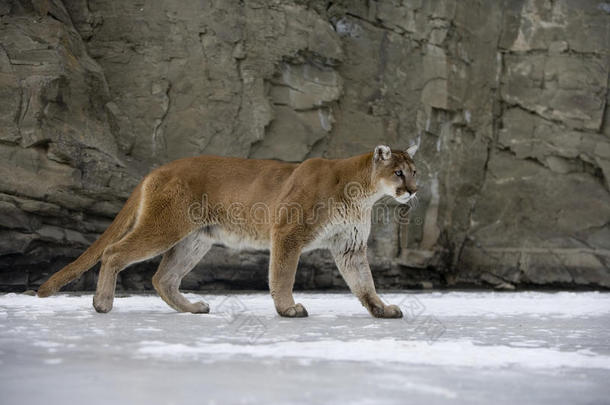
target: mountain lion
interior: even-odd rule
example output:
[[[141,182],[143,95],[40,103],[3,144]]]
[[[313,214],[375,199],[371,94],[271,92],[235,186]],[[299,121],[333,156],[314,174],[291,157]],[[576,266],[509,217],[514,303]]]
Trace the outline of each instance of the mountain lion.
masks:
[[[396,305],[386,305],[376,293],[366,254],[373,204],[386,194],[405,204],[416,195],[416,171],[413,158],[418,146],[413,146],[405,151],[391,150],[388,146],[378,145],[373,152],[349,158],[332,160],[313,158],[300,163],[211,156],[201,156],[177,160],[155,169],[141,181],[107,230],[78,258],[53,275],[37,292],[39,297],[49,297],[67,283],[77,278],[101,260],[102,264],[92,306],[100,313],[112,310],[117,274],[129,265],[164,254],[153,280],[154,288],[168,305],[180,312],[209,313],[209,306],[204,302],[189,302],[179,291],[181,280],[201,259],[215,242],[232,248],[270,249],[269,288],[278,314],[287,317],[304,317],[308,315],[303,305],[294,301],[292,292],[299,257],[302,252],[322,248],[329,249],[344,280],[372,316],[384,318],[401,318],[403,313]]]

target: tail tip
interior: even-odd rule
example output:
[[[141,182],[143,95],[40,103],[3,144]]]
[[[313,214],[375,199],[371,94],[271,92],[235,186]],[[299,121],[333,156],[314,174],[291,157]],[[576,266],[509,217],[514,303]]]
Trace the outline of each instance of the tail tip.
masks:
[[[50,287],[43,284],[37,291],[37,296],[41,298],[45,298],[50,296],[54,294],[55,291],[51,288]]]

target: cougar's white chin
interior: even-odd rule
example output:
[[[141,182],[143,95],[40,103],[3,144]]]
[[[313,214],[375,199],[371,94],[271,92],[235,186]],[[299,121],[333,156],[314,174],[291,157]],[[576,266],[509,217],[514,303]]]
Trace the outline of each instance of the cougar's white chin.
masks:
[[[395,198],[398,202],[403,204],[406,203],[414,197],[416,193],[412,193],[406,192],[405,193]]]

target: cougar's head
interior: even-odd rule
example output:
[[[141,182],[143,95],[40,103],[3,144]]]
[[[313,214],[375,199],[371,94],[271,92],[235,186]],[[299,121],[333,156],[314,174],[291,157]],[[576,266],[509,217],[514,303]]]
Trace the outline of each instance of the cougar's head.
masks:
[[[399,202],[404,204],[414,197],[417,191],[416,176],[416,168],[413,159],[418,147],[414,145],[410,147],[405,151],[391,150],[387,145],[380,145],[375,148],[373,155],[373,180],[377,185],[377,189],[385,194],[393,197]]]

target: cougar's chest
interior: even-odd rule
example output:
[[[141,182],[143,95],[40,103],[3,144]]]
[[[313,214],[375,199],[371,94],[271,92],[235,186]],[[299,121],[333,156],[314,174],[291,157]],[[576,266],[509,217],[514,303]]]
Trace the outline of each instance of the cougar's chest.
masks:
[[[305,246],[304,251],[309,251],[317,249],[331,249],[337,247],[346,250],[354,250],[362,247],[366,245],[370,231],[370,223],[346,223],[344,224],[330,224],[324,227],[318,232],[312,242]]]

